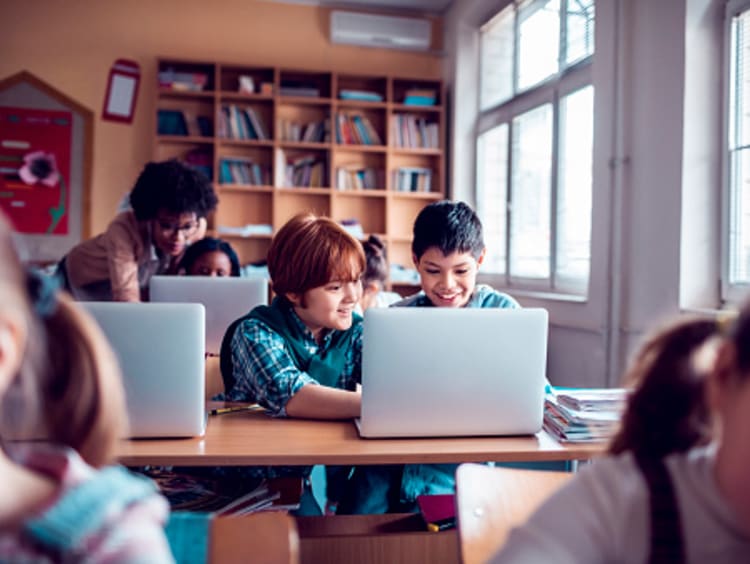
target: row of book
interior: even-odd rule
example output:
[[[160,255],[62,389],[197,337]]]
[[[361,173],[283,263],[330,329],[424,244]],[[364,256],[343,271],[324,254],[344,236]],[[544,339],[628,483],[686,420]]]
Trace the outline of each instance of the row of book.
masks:
[[[219,168],[220,176],[219,181],[223,184],[236,184],[256,186],[268,186],[271,182],[270,170],[266,167],[262,167],[248,158],[242,157],[229,157],[221,159]]]
[[[354,165],[355,166],[341,167],[337,168],[336,173],[336,189],[341,190],[378,189],[383,187],[383,172],[370,167],[362,167]]]
[[[210,117],[206,116],[196,115],[186,110],[168,109],[159,109],[157,112],[157,134],[162,135],[191,136],[200,137],[211,137],[213,133],[212,121]]]
[[[217,129],[218,136],[226,139],[249,140],[269,140],[270,136],[265,124],[254,108],[247,106],[239,106],[232,104],[221,107]]]
[[[392,172],[392,189],[401,192],[428,192],[432,191],[432,177],[433,173],[432,169],[420,167],[400,167]]]
[[[280,119],[278,123],[282,141],[324,143],[330,141],[330,123],[328,119],[304,124],[290,120]]]
[[[206,89],[208,82],[208,74],[200,72],[179,72],[172,69],[166,69],[158,73],[158,81],[159,87],[179,91],[201,92]]]
[[[339,112],[336,121],[336,137],[337,143],[342,144],[379,145],[383,144],[381,137],[370,121],[368,117],[359,112]]]
[[[580,388],[563,388],[549,386],[545,398],[543,423],[544,429],[562,443],[606,442],[616,433],[627,400],[628,390],[622,388],[602,389]]]
[[[391,128],[393,144],[397,147],[409,148],[439,149],[439,126],[437,122],[429,122],[424,118],[411,114],[395,114],[391,116]]]
[[[326,185],[326,165],[318,156],[312,155],[304,155],[288,161],[284,169],[285,173],[283,186],[302,187],[322,187]]]

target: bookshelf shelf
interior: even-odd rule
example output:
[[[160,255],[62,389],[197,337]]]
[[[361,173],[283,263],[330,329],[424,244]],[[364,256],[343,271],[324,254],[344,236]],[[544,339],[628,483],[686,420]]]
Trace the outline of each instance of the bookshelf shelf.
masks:
[[[440,79],[366,75],[243,64],[232,64],[164,58],[157,60],[159,79],[155,96],[163,134],[153,134],[155,159],[178,158],[194,164],[212,177],[221,202],[209,221],[210,232],[231,241],[243,264],[265,259],[272,233],[297,212],[312,211],[340,221],[359,222],[366,237],[374,232],[385,241],[391,262],[411,267],[411,228],[415,217],[426,204],[445,197],[445,115],[443,85]],[[182,116],[189,134],[172,135],[173,120]],[[200,131],[211,135],[194,135]]]

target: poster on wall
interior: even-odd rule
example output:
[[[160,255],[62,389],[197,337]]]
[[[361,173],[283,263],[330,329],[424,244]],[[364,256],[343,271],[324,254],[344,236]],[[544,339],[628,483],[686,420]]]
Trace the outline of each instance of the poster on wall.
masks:
[[[0,207],[11,220],[16,231],[29,234],[68,235],[70,170],[72,133],[72,116],[71,112],[0,106]]]

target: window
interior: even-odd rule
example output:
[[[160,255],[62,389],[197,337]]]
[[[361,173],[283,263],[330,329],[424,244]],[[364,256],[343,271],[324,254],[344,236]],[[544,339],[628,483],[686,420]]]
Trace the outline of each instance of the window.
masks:
[[[726,159],[724,191],[724,270],[722,287],[724,300],[737,301],[745,295],[750,284],[750,0],[729,2],[727,17],[729,44],[728,53],[728,65]]]
[[[482,27],[480,34],[480,111],[477,126],[477,210],[483,222],[488,251],[482,271],[504,278],[504,285],[549,291],[583,294],[587,292],[590,264],[592,190],[593,114],[594,94],[591,76],[591,64],[594,48],[594,0],[528,0],[513,2]]]

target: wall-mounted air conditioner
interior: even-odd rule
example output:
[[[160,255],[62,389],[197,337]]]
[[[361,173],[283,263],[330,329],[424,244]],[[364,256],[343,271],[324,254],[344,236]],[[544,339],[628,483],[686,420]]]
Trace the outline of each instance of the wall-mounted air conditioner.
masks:
[[[388,48],[418,50],[428,50],[431,43],[431,21],[419,18],[389,16],[334,10],[331,13],[330,29],[331,41],[335,43],[356,45],[380,48]]]

